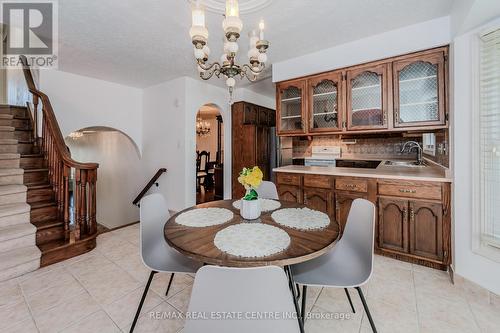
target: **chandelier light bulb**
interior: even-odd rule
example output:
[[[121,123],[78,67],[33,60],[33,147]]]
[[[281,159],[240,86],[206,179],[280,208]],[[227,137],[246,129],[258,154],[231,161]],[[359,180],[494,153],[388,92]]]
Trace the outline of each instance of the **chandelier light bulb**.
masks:
[[[210,49],[206,44],[202,49],[207,58],[209,57],[210,53]]]
[[[237,43],[235,42],[229,42],[227,43],[228,45],[228,49],[229,53],[237,53],[239,49],[239,47]]]
[[[251,48],[248,52],[248,58],[250,59],[254,58],[258,58],[259,56],[259,51],[255,48]]]
[[[202,50],[204,49],[200,49],[196,48],[194,50],[194,55],[196,59],[203,59],[205,55],[204,51]]]
[[[237,0],[226,0],[226,17],[239,17],[239,5]]]
[[[193,40],[202,38],[201,39],[205,41],[208,39],[208,31],[205,25],[205,14],[204,7],[197,1],[193,3],[192,10],[192,26],[190,30],[190,36]]]
[[[259,62],[263,63],[267,62],[267,55],[264,53],[259,53],[258,58]]]
[[[259,24],[260,34],[260,40],[264,40],[264,34],[265,24],[263,19],[262,19]]]
[[[236,82],[237,81],[233,78],[231,77],[226,80],[226,85],[231,88],[235,86]]]

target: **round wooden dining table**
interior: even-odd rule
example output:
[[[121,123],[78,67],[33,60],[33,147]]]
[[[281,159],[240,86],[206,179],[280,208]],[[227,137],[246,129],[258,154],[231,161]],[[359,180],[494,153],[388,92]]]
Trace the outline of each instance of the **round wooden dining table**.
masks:
[[[338,224],[333,221],[325,228],[318,230],[297,230],[275,223],[271,216],[272,212],[262,212],[260,219],[248,221],[242,218],[238,209],[233,207],[233,200],[221,200],[202,204],[191,207],[176,214],[169,218],[164,227],[164,235],[168,244],[179,252],[196,261],[208,264],[230,267],[250,267],[271,265],[282,266],[287,266],[311,260],[327,252],[334,246],[339,234]],[[277,227],[287,232],[290,237],[290,245],[283,251],[263,258],[247,258],[230,255],[219,250],[214,243],[215,234],[223,229],[239,223],[261,223]],[[220,225],[205,227],[190,227],[178,224],[174,221],[178,215],[190,210],[198,208],[225,208],[231,210],[234,215],[233,219]],[[279,209],[286,208],[302,208],[307,206],[291,202],[280,201],[281,205]]]

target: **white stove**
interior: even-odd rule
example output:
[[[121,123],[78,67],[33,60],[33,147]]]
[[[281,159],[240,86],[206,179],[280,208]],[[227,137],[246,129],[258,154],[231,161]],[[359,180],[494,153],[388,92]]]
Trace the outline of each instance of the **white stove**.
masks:
[[[311,157],[306,157],[304,160],[304,166],[335,166],[335,161],[341,157],[341,147],[333,146],[313,146],[312,149],[312,153]]]

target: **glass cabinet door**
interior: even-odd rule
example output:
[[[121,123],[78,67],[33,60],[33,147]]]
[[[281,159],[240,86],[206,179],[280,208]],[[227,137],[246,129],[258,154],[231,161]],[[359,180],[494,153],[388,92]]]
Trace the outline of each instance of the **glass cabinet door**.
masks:
[[[279,128],[279,133],[290,134],[296,134],[305,133],[306,128],[303,116],[305,109],[304,97],[305,81],[301,81],[299,82],[295,82],[283,84],[279,87],[278,114]]]
[[[442,53],[439,54],[421,57],[421,58],[398,62],[394,66],[394,100],[395,104],[394,111],[394,121],[395,127],[402,127],[428,125],[439,125],[445,123],[444,114],[444,58]]]
[[[309,132],[329,132],[342,130],[342,125],[343,121],[342,116],[342,109],[340,103],[342,94],[341,83],[341,73],[339,72],[318,77],[310,80],[309,83]]]
[[[387,128],[387,93],[386,78],[387,69],[386,65],[381,65],[376,67],[359,70],[348,71],[347,76],[348,101],[347,106],[348,129],[368,129]]]

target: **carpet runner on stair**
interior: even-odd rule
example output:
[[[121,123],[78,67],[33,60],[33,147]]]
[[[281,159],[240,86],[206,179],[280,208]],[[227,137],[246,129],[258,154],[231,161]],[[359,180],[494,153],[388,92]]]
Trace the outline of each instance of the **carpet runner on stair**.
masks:
[[[12,111],[10,107],[0,106],[0,115],[0,281],[8,280],[39,268],[41,253],[36,244],[36,235],[37,229],[30,221],[30,207],[27,203],[27,188],[23,183],[24,171],[20,166],[21,157],[18,145],[18,139],[26,139],[26,128],[17,128],[20,124],[17,118],[19,110]]]

